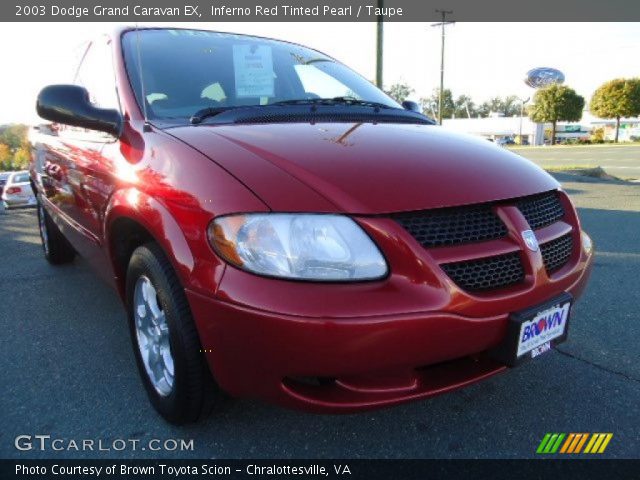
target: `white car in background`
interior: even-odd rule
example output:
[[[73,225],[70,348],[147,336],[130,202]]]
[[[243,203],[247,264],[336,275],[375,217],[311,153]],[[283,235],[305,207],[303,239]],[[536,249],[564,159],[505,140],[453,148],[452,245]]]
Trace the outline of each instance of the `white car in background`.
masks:
[[[30,182],[29,172],[25,170],[11,173],[6,183],[2,192],[2,201],[5,209],[22,206],[36,206],[36,198],[33,192]]]

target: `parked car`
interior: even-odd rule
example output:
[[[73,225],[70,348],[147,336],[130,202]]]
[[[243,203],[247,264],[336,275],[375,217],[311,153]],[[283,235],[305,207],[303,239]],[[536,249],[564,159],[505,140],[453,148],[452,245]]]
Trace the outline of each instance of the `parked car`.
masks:
[[[8,179],[8,178],[11,174],[11,172],[0,172],[0,195],[2,194],[4,187]]]
[[[501,137],[495,140],[495,144],[503,147],[509,145],[514,145],[515,143],[514,139],[510,137]]]
[[[180,423],[198,419],[226,392],[237,397],[255,397],[315,412],[353,412],[433,396],[479,381],[540,354],[566,338],[570,309],[586,285],[594,250],[567,195],[553,178],[529,161],[483,140],[447,132],[420,113],[405,109],[358,74],[325,54],[294,44],[257,37],[202,31],[153,28],[121,31],[90,43],[74,84],[48,86],[37,96],[38,115],[59,125],[57,137],[42,135],[34,147],[43,167],[32,166],[44,254],[52,264],[70,262],[78,252],[118,290],[127,311],[135,357],[150,401],[169,422]]]
[[[36,206],[36,199],[30,184],[30,177],[28,171],[19,171],[17,172],[13,172],[9,175],[2,191],[2,201],[5,209],[24,206]]]

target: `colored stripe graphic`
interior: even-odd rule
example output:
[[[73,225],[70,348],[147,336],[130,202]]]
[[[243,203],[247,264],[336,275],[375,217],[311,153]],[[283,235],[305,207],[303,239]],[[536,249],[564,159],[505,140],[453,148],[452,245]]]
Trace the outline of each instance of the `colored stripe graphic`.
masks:
[[[575,433],[570,433],[562,447],[560,451],[562,454],[566,453],[569,447],[573,441],[576,435]]]
[[[588,433],[582,433],[579,441],[575,447],[574,451],[571,453],[580,453],[589,435]]]
[[[555,443],[552,448],[551,448],[549,453],[555,454],[559,448],[563,439],[565,438],[566,434],[562,433],[560,434],[559,434]]]
[[[594,445],[596,441],[599,436],[599,434],[593,434],[590,439],[585,449],[585,452],[583,453],[591,453],[591,450]]]
[[[545,447],[551,435],[550,433],[547,433],[543,438],[537,449],[536,453],[541,454],[539,453],[543,453]]]
[[[543,438],[538,447],[535,453],[542,454],[573,454],[586,453],[590,454],[603,453],[614,435],[611,433],[569,433],[568,435],[564,433],[546,433]]]
[[[539,446],[538,445],[537,453],[550,454],[556,453],[566,435],[567,434],[561,433],[547,433],[543,438]]]
[[[601,445],[599,450],[598,453],[603,453],[608,445],[613,436],[613,434],[611,433],[607,433],[605,439]]]
[[[605,450],[613,435],[614,434],[608,433],[598,433],[593,435],[586,448],[584,453],[589,453],[593,454],[598,453],[603,453]]]

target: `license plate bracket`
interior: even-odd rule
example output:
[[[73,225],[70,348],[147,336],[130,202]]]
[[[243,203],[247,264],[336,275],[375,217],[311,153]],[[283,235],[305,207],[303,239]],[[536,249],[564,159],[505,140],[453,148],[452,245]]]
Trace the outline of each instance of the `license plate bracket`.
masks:
[[[565,341],[568,335],[569,322],[573,298],[570,294],[565,292],[561,295],[543,303],[519,312],[512,313],[509,317],[506,334],[503,342],[490,352],[493,358],[511,367],[517,366],[527,360],[533,358]]]

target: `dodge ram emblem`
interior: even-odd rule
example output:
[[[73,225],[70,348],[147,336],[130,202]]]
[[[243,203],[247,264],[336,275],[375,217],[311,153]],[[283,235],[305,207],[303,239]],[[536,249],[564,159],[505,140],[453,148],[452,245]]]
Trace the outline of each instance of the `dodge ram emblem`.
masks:
[[[532,251],[538,251],[539,247],[539,245],[536,237],[533,231],[531,230],[527,230],[522,232],[522,237],[527,247]]]

